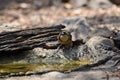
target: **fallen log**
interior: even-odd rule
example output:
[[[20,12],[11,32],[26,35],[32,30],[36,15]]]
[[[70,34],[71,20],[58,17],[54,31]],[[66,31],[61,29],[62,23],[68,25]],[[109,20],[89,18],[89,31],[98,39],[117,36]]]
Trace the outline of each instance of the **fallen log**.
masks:
[[[63,27],[64,28],[66,27],[62,25],[54,25],[52,26],[46,27],[42,27],[30,29],[16,31],[10,32],[6,32],[0,33],[0,53],[4,52],[8,52],[21,51],[28,50],[32,49],[36,47],[42,47],[46,44],[45,43],[53,41],[56,41],[57,40],[57,36]]]

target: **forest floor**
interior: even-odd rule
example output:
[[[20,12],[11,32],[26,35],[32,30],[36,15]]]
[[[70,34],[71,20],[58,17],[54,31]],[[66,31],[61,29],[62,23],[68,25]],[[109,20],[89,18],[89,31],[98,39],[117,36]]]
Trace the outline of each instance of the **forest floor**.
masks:
[[[41,26],[43,26],[56,23],[60,21],[66,19],[64,18],[77,17],[88,17],[101,16],[102,18],[102,15],[104,20],[104,16],[111,16],[118,17],[119,19],[120,15],[120,7],[119,7],[115,5],[114,5],[111,7],[107,9],[103,9],[99,8],[97,9],[81,8],[77,8],[69,9],[69,7],[66,3],[65,6],[68,6],[68,8],[58,7],[53,6],[49,7],[45,7],[38,9],[34,9],[36,8],[31,7],[27,4],[20,4],[16,6],[11,8],[7,8],[2,10],[0,10],[0,24],[9,24],[14,26],[20,29],[24,29],[36,27]],[[120,73],[119,71],[117,72],[109,72],[108,75],[111,76],[118,76],[120,79]],[[120,67],[117,68],[120,70]],[[118,29],[120,30],[120,26]],[[6,79],[9,80],[10,80],[10,79]],[[12,80],[12,77],[11,79]]]

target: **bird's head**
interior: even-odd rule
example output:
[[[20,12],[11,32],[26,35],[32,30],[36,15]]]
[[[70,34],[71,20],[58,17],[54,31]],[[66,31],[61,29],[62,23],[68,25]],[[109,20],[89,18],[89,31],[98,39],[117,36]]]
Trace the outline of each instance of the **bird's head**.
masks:
[[[58,38],[59,43],[66,47],[69,47],[73,45],[72,40],[72,38],[71,33],[65,30],[63,30],[59,33]]]

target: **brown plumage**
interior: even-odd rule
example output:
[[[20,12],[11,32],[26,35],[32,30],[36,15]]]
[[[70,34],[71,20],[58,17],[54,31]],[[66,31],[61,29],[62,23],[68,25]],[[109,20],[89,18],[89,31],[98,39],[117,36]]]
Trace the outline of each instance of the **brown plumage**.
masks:
[[[70,33],[71,32],[65,31],[67,30],[63,30],[59,33],[58,38],[58,40],[60,44],[61,44],[65,47],[72,47],[73,46],[72,37]]]

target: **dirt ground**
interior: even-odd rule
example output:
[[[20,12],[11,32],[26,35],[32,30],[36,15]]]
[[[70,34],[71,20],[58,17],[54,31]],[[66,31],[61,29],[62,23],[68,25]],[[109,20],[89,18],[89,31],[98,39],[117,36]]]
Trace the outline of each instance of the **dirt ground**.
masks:
[[[50,24],[56,23],[59,22],[59,21],[69,17],[73,17],[77,16],[78,18],[79,16],[86,17],[90,17],[98,15],[100,16],[101,15],[114,16],[118,16],[119,18],[120,14],[120,7],[116,6],[117,5],[112,5],[112,7],[105,9],[100,8],[96,9],[91,9],[83,7],[84,8],[75,8],[71,9],[70,7],[72,6],[71,4],[67,3],[59,7],[53,6],[48,7],[44,7],[37,9],[32,6],[32,5],[25,3],[21,3],[19,4],[15,4],[11,7],[0,10],[0,24],[6,23],[17,27],[21,29],[23,29],[39,26],[44,26]]]

